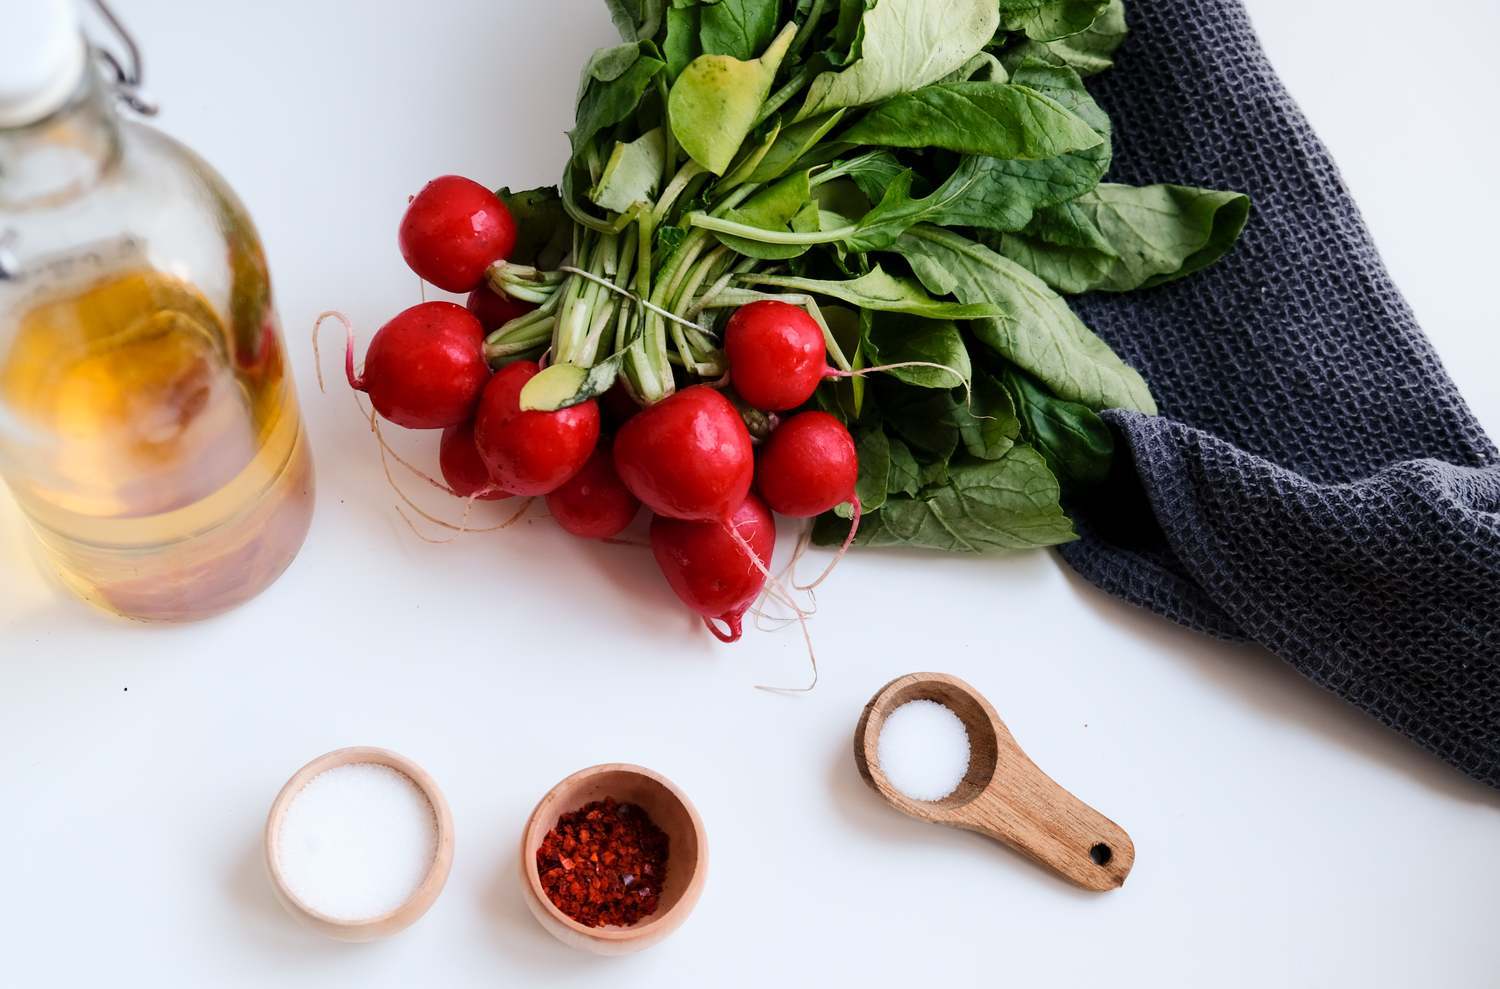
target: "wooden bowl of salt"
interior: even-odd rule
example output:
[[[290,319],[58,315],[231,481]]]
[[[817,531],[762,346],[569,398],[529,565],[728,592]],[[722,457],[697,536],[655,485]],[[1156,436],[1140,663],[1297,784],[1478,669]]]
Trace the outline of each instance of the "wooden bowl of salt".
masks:
[[[367,942],[387,937],[407,928],[427,912],[443,889],[451,869],[455,834],[449,806],[435,781],[418,764],[394,752],[374,747],[351,747],[330,752],[310,762],[290,778],[273,802],[264,831],[265,862],[277,899],[292,916],[319,933],[344,942]]]
[[[708,847],[703,823],[695,807],[682,791],[667,778],[640,766],[615,763],[586,768],[560,781],[537,804],[523,830],[520,851],[520,872],[523,895],[532,914],[547,931],[565,944],[597,955],[619,955],[637,952],[660,942],[682,925],[697,903],[707,877]],[[606,799],[640,808],[667,837],[666,876],[655,911],[628,926],[587,926],[573,919],[549,899],[538,870],[537,853],[548,833],[557,825],[561,816]]]
[[[975,831],[1000,841],[1074,884],[1090,890],[1107,891],[1121,887],[1133,866],[1134,845],[1126,831],[1053,781],[1022,750],[987,699],[961,679],[942,673],[914,673],[894,680],[881,689],[865,707],[854,734],[854,760],[863,779],[897,810],[919,820]],[[887,723],[914,702],[935,702],[956,716],[967,735],[967,766],[960,763],[950,792],[918,800],[894,783],[881,765],[881,737]]]

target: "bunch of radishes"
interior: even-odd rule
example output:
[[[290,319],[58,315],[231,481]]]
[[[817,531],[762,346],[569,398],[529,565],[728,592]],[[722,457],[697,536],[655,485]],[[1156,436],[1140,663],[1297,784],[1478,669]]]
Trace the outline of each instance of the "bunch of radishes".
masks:
[[[488,188],[460,176],[432,180],[411,202],[400,227],[399,244],[408,265],[424,280],[448,292],[469,293],[466,307],[435,301],[412,306],[381,327],[369,345],[362,373],[355,374],[352,338],[345,357],[350,386],[367,394],[376,411],[388,421],[411,429],[442,429],[439,464],[448,488],[456,497],[496,500],[517,496],[543,496],[560,527],[582,538],[613,539],[631,523],[643,503],[654,513],[649,537],[656,561],[675,593],[725,643],[741,637],[742,617],[766,586],[775,540],[774,513],[806,520],[845,503],[854,503],[858,464],[854,440],[839,419],[821,411],[802,411],[778,421],[776,415],[804,406],[828,374],[823,331],[804,310],[780,301],[756,301],[735,311],[723,330],[728,376],[720,385],[694,384],[642,409],[618,382],[600,401],[590,398],[552,411],[524,407],[522,390],[542,369],[538,361],[486,352],[486,335],[532,307],[494,292],[485,282],[490,265],[507,260],[517,241],[516,223],[506,205]],[[752,439],[743,413],[719,388],[729,387],[772,428],[762,439]]]

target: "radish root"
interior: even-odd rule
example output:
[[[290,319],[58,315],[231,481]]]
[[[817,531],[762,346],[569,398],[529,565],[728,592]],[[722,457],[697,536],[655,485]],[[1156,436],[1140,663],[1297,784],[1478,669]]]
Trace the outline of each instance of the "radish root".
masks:
[[[806,615],[788,595],[778,589],[774,591],[768,591],[768,596],[792,609],[801,628],[806,646],[812,672],[812,681],[806,687],[791,687],[768,685],[756,685],[756,689],[774,693],[810,693],[817,687],[820,675],[816,653]]]
[[[468,528],[468,518],[472,504],[485,491],[478,492],[466,500],[465,513],[459,525],[433,515],[414,502],[399,485],[391,471],[390,460],[395,454],[384,439],[377,414],[372,411],[370,415],[370,428],[376,438],[380,453],[382,468],[389,487],[410,510],[428,522],[457,534],[493,532],[509,528],[521,520],[530,508],[534,499],[527,498],[510,517],[497,525],[476,529]]]
[[[857,535],[862,517],[862,508],[859,498],[851,498],[852,518],[850,530],[832,560],[815,580],[805,585],[796,583],[795,575],[792,571],[796,563],[810,542],[812,530],[810,523],[799,538],[798,549],[789,568],[791,584],[793,588],[800,591],[811,592],[826,581],[849,551]]]
[[[354,328],[352,322],[344,313],[334,310],[321,312],[315,322],[312,333],[312,345],[314,353],[316,378],[321,393],[327,393],[322,369],[319,337],[322,324],[329,318],[338,320],[344,327],[346,335],[345,370],[350,385],[355,391],[365,391],[364,377],[356,375],[354,364]]]
[[[875,366],[850,370],[840,370],[831,368],[825,371],[825,377],[842,379],[855,378],[862,378],[868,375],[905,368],[922,367],[946,371],[959,378],[966,393],[965,405],[972,410],[973,402],[973,390],[971,381],[956,368],[940,363],[924,361],[904,361]],[[988,419],[993,417],[975,415],[975,417]]]
[[[768,598],[790,609],[801,627],[808,650],[808,654],[812,670],[812,682],[806,687],[786,687],[763,685],[756,685],[756,689],[773,692],[800,693],[810,692],[818,685],[819,673],[816,655],[807,621],[809,613],[803,610],[786,590],[780,578],[771,572],[735,524],[725,520],[722,526],[739,548],[747,555],[766,581],[764,593]],[[740,616],[735,616],[730,623],[735,635],[734,639],[725,639],[718,629],[710,623],[709,628],[721,641],[732,642],[739,637]]]

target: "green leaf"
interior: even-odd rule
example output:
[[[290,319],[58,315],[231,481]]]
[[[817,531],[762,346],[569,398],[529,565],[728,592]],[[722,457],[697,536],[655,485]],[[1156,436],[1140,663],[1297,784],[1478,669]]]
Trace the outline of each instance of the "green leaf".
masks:
[[[963,391],[923,392],[883,387],[881,408],[886,422],[913,446],[941,460],[947,460],[960,445],[972,456],[983,459],[998,459],[1012,447],[1019,436],[1021,426],[1010,398],[1002,386],[987,374],[979,373],[974,376],[972,400]]]
[[[768,230],[784,226],[813,199],[810,184],[810,174],[805,170],[788,175],[758,192],[737,209],[728,211],[742,221]]]
[[[999,242],[1001,252],[1029,269],[1059,291],[1072,294],[1091,291],[1122,292],[1163,284],[1186,276],[1217,261],[1234,246],[1249,216],[1249,198],[1241,194],[1171,185],[1139,187],[1103,183],[1092,192],[1069,202],[1040,211],[1022,233],[1005,235]]]
[[[780,133],[780,126],[778,121],[767,131],[758,137],[754,143],[748,141],[743,144],[737,157],[720,181],[722,189],[731,189],[744,184],[774,147]]]
[[[902,440],[891,438],[888,443],[889,449],[890,473],[887,489],[889,494],[901,493],[914,497],[921,489],[920,467],[907,445]]]
[[[985,301],[955,302],[934,299],[914,280],[888,275],[878,264],[869,272],[855,279],[843,281],[800,277],[754,274],[746,276],[748,282],[836,298],[864,309],[912,314],[932,319],[973,319],[1000,315],[1004,312],[999,306]]]
[[[701,8],[697,6],[681,7],[675,5],[666,11],[667,32],[663,46],[669,82],[675,81],[688,64],[704,52],[700,41],[701,21]]]
[[[1003,63],[990,52],[982,51],[974,56],[963,66],[939,81],[943,83],[974,81],[984,81],[996,83],[1005,83],[1009,81],[1009,72]]]
[[[1109,5],[1109,0],[999,0],[1002,24],[1007,31],[1023,31],[1028,38],[1039,41],[1052,41],[1076,34],[1089,28]]]
[[[700,36],[703,53],[728,55],[741,60],[750,60],[765,49],[777,33],[779,0],[719,0],[702,8]]]
[[[1101,73],[1113,67],[1114,54],[1128,35],[1124,0],[1111,0],[1110,4],[1086,30],[1055,41],[1045,42],[1027,41],[1004,54],[1007,66],[1017,64],[1022,58],[1033,57],[1052,64],[1069,66],[1085,77]]]
[[[1064,299],[1029,271],[997,253],[958,234],[930,226],[917,226],[903,235],[891,249],[907,258],[921,281],[933,292],[955,295],[961,301],[985,301],[1000,309],[996,317],[977,320],[971,328],[980,340],[1045,383],[1059,396],[1096,409],[1119,407],[1155,414],[1156,405],[1144,380],[1074,315]]]
[[[576,99],[581,100],[591,80],[602,82],[609,82],[618,78],[633,66],[641,54],[641,47],[638,43],[628,42],[594,51],[585,65],[580,78],[580,86]]]
[[[838,162],[833,167],[852,181],[869,202],[878,204],[886,197],[891,186],[905,176],[909,185],[912,171],[907,168],[889,151],[883,149],[861,155],[846,162]]]
[[[873,109],[839,137],[849,144],[913,148],[941,148],[961,153],[1007,159],[1041,160],[1100,146],[1105,139],[1085,121],[1040,92],[1022,85],[987,82],[963,82],[933,85],[891,98]]]
[[[997,460],[951,466],[945,481],[923,490],[918,497],[893,497],[861,527],[857,542],[870,546],[909,546],[948,551],[979,553],[1022,550],[1056,545],[1074,540],[1076,535],[1059,502],[1060,488],[1040,455],[1025,445],[1016,445]]]
[[[954,412],[962,443],[969,454],[980,459],[993,460],[1001,457],[1013,446],[1020,434],[1021,425],[1010,395],[994,378],[981,372],[974,376],[972,406],[956,405]]]
[[[605,0],[613,22],[625,42],[647,41],[653,39],[661,24],[666,0]]]
[[[518,264],[530,265],[544,269],[555,268],[571,250],[572,225],[566,216],[557,188],[549,186],[513,193],[508,187],[498,190],[497,195],[506,205],[515,221],[517,232],[517,240],[509,259]]]
[[[650,201],[659,187],[666,156],[665,137],[663,130],[658,127],[649,131],[634,141],[629,143],[617,142],[598,182],[590,193],[590,198],[598,205],[605,209],[623,213],[636,204]]]
[[[919,482],[921,488],[927,488],[936,485],[946,484],[950,476],[950,465],[947,459],[942,459],[923,464],[919,467]]]
[[[624,121],[634,113],[644,93],[654,78],[665,66],[664,62],[638,53],[629,66],[611,79],[603,80],[595,76],[589,76],[578,104],[575,127],[570,134],[573,157],[577,157],[603,129]]]
[[[1004,373],[1004,384],[1020,417],[1026,439],[1045,459],[1049,467],[1066,488],[1093,486],[1103,482],[1108,476],[1115,449],[1114,437],[1108,426],[1091,410],[1079,404],[1062,400],[1042,389],[1029,376],[1008,367]]]
[[[893,390],[889,385],[881,388],[881,412],[886,423],[904,440],[929,458],[945,461],[955,453],[961,440],[959,427],[955,412],[958,404],[949,392],[925,390]]]
[[[968,353],[956,324],[948,320],[934,320],[903,314],[881,313],[873,320],[866,342],[871,361],[877,364],[893,364],[905,362],[925,362],[943,365],[953,370],[925,367],[896,368],[883,373],[914,387],[948,389],[965,386],[973,374]]]
[[[1042,93],[1086,123],[1102,138],[1101,144],[1042,160],[986,159],[983,163],[980,188],[984,205],[993,207],[990,222],[974,225],[988,229],[1019,230],[1030,220],[1033,209],[1068,201],[1092,189],[1102,179],[1112,159],[1111,128],[1108,116],[1091,97],[1078,74],[1069,68],[1050,65],[1028,58],[1015,68],[1011,83]]]
[[[891,470],[891,442],[879,426],[863,428],[855,435],[859,470],[855,493],[860,502],[862,512],[877,511],[886,501]],[[851,505],[841,505],[836,510],[841,517],[848,518],[852,517]]]
[[[692,61],[673,84],[668,101],[670,125],[682,149],[700,165],[716,175],[722,175],[735,158],[768,95],[782,59],[795,33],[795,25],[788,24],[763,55],[755,61],[743,61],[727,55],[702,55]]]
[[[654,236],[655,242],[655,254],[664,265],[688,237],[688,231],[679,226],[664,226],[656,228]]]
[[[858,229],[844,241],[851,250],[864,251],[884,249],[909,228],[919,223],[951,227],[968,227],[1001,231],[1018,231],[1031,221],[1036,203],[1029,197],[1038,191],[1036,184],[1018,182],[1005,160],[972,156],[963,158],[948,179],[929,196],[917,200],[910,197],[911,173],[889,177],[872,168],[870,175],[852,174],[861,188],[884,189],[884,198],[859,221]]]
[[[838,0],[838,10],[830,45],[824,53],[830,64],[840,67],[846,67],[859,59],[862,50],[864,34],[864,15],[877,4],[877,0]]]
[[[839,110],[831,113],[782,128],[766,154],[751,173],[742,180],[746,183],[759,184],[775,180],[790,170],[839,123],[846,111]]]
[[[548,366],[526,382],[518,396],[521,411],[555,411],[577,405],[603,394],[614,384],[624,355],[617,354],[587,369],[571,364],[561,363]]]
[[[818,230],[819,214],[817,204],[813,201],[808,172],[800,171],[788,175],[757,193],[737,209],[727,211],[724,218],[759,229],[770,231],[812,232]],[[732,250],[746,256],[763,260],[784,260],[799,256],[809,250],[809,246],[767,244],[728,234],[716,233],[717,239]]]
[[[862,14],[859,60],[843,71],[822,73],[813,80],[797,120],[805,119],[837,108],[867,105],[933,83],[961,67],[990,42],[1000,22],[995,0],[880,0]]]

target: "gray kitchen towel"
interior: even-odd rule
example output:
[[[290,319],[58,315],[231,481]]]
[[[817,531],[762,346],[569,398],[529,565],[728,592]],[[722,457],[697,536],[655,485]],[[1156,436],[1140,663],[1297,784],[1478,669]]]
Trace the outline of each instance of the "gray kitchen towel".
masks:
[[[1080,315],[1147,377],[1161,405],[1160,418],[1115,411],[1107,416],[1123,438],[1115,480],[1074,508],[1083,538],[1061,551],[1071,567],[1105,590],[1212,636],[1259,641],[1308,677],[1480,780],[1500,787],[1500,468],[1495,447],[1470,413],[1384,267],[1337,168],[1268,64],[1240,0],[1139,0],[1129,6],[1132,32],[1113,71],[1090,83],[1116,123],[1114,182],[1168,181],[1244,191],[1255,205],[1241,244],[1224,262],[1179,283],[1131,295],[1080,299]]]

